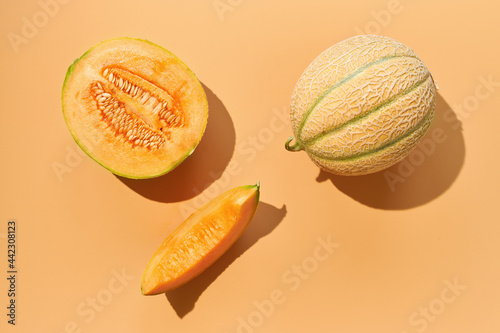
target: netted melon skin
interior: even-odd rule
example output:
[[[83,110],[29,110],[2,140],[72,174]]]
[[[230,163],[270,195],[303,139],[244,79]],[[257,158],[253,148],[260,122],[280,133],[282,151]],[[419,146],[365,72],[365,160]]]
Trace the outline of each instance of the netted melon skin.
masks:
[[[329,173],[341,175],[362,175],[376,172],[389,167],[400,161],[412,151],[429,128],[433,118],[436,101],[436,87],[429,71],[425,65],[411,49],[397,41],[387,37],[371,35],[364,35],[350,38],[331,47],[320,54],[307,68],[299,79],[292,94],[290,109],[291,122],[296,142],[292,147],[288,140],[286,148],[294,151],[305,150],[313,162]]]

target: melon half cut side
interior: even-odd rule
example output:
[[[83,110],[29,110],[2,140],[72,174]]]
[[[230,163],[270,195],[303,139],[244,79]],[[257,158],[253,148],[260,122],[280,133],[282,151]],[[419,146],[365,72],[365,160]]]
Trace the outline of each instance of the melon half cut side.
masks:
[[[208,105],[204,89],[192,71],[177,57],[167,50],[149,41],[131,38],[118,38],[98,43],[75,61],[68,69],[62,91],[62,103],[64,119],[75,141],[92,159],[115,174],[126,178],[139,179],[156,177],[171,171],[193,152],[201,139],[207,123],[208,115]]]

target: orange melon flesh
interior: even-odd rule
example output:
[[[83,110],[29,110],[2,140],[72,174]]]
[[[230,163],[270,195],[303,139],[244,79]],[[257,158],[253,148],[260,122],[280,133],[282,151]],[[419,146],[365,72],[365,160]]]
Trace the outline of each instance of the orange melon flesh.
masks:
[[[172,170],[194,151],[204,132],[208,117],[208,103],[202,86],[191,70],[176,56],[164,48],[145,40],[130,38],[118,38],[99,43],[74,62],[67,71],[62,93],[63,114],[67,125],[76,142],[93,159],[112,172],[123,177],[138,179],[156,177]]]
[[[170,235],[164,241],[156,251],[149,262],[142,277],[141,290],[144,295],[152,295],[159,294],[178,287],[197,276],[217,260],[238,239],[253,217],[258,206],[260,189],[258,184],[256,185],[238,187],[224,193],[211,201],[190,216]]]

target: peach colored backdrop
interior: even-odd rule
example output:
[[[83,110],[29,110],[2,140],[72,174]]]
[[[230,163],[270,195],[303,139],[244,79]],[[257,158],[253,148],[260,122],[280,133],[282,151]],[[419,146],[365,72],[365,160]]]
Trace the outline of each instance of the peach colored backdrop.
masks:
[[[1,2],[1,111],[0,284],[1,332],[202,332],[206,333],[299,332],[387,333],[500,332],[500,309],[498,132],[500,93],[499,2],[482,0],[474,1],[387,0],[377,1],[253,1],[233,0],[165,1],[26,0]],[[417,150],[400,164],[374,175],[352,178],[334,177],[319,171],[304,153],[286,152],[283,144],[291,133],[287,110],[293,86],[307,65],[323,50],[344,39],[364,32],[390,36],[413,48],[429,68],[440,87],[435,122]],[[154,180],[132,181],[116,177],[82,154],[67,130],[62,116],[60,98],[65,71],[72,62],[100,40],[124,36],[146,38],[176,53],[196,74],[206,89],[211,112],[206,134],[194,154],[172,173]],[[204,274],[176,291],[153,297],[141,296],[139,284],[142,271],[157,246],[193,210],[224,190],[261,180],[261,203],[252,224],[235,246]],[[16,326],[8,325],[7,223],[11,218],[17,221]]]

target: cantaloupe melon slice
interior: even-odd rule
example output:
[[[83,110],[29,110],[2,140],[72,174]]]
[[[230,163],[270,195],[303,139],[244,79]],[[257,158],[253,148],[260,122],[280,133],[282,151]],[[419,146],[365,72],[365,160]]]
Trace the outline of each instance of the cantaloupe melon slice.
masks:
[[[167,173],[179,164],[194,151],[204,132],[208,116],[208,106],[205,93],[200,83],[191,70],[177,57],[165,49],[148,41],[131,38],[118,38],[99,43],[74,62],[68,69],[63,87],[62,96],[63,113],[68,127],[75,140],[85,152],[97,162],[117,175],[135,179],[155,177]]]
[[[156,251],[149,262],[142,277],[141,290],[144,295],[151,295],[163,293],[172,289],[176,288],[197,276],[215,262],[238,239],[253,217],[259,203],[260,185],[254,185],[237,187],[222,194],[211,201],[187,218],[173,233],[168,236]]]

